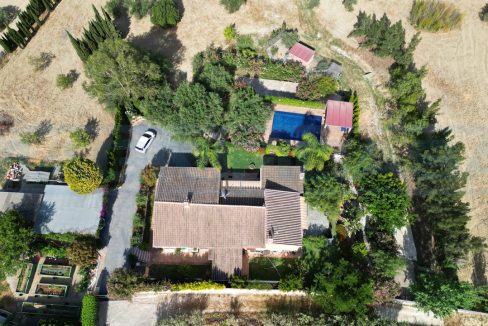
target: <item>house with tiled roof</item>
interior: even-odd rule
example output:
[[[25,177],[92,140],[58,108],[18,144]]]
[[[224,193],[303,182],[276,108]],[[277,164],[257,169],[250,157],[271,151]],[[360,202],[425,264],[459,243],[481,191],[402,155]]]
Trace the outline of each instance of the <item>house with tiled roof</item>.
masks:
[[[295,253],[301,249],[303,233],[302,227],[303,213],[303,174],[300,167],[288,166],[264,166],[255,179],[239,180],[239,175],[222,174],[213,168],[200,169],[192,167],[162,167],[159,174],[156,190],[152,221],[152,247],[168,252],[189,248],[194,252],[206,252],[212,267],[212,279],[221,281],[227,280],[233,275],[241,275],[246,251],[254,252]]]

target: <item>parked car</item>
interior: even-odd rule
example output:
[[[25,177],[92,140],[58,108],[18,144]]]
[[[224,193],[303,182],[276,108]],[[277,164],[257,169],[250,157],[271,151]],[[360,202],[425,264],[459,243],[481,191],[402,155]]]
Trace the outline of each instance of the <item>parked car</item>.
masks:
[[[135,150],[141,153],[145,153],[154,140],[156,136],[156,132],[155,132],[151,130],[147,130],[139,139],[135,147]]]

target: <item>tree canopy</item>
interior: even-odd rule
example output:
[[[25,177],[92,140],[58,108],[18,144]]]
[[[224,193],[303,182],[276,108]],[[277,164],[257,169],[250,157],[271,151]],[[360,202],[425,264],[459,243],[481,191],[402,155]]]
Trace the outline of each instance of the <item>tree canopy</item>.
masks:
[[[136,106],[139,111],[143,114],[145,118],[158,124],[162,126],[167,126],[170,122],[172,117],[176,112],[176,108],[173,102],[173,98],[174,94],[172,90],[168,84],[165,83],[159,87],[153,97],[145,98],[137,102]]]
[[[26,258],[29,252],[30,243],[35,239],[33,229],[27,225],[25,217],[21,216],[18,212],[12,210],[4,212],[0,212],[0,231],[2,236],[0,238],[0,250],[2,253],[0,260],[0,278],[3,278],[7,275],[13,274],[23,265],[23,258]]]
[[[197,159],[197,166],[200,168],[206,168],[209,164],[213,167],[218,170],[222,169],[221,163],[219,161],[218,154],[223,152],[224,148],[220,141],[213,142],[206,139],[202,137],[198,137],[194,142],[194,149],[193,154]]]
[[[133,107],[136,100],[153,98],[159,94],[159,87],[164,81],[164,76],[161,70],[161,67],[151,61],[149,57],[128,43],[120,39],[108,39],[101,44],[98,49],[89,56],[86,64],[85,71],[90,81],[86,86],[86,90],[92,95],[97,97],[99,101],[110,106],[114,106]]]
[[[408,210],[410,203],[409,199],[406,193],[406,188],[402,181],[391,173],[379,173],[363,178],[359,190],[360,195],[359,199],[364,203],[374,219],[377,221],[379,229],[391,232],[408,224],[409,220]]]
[[[304,167],[306,171],[310,171],[314,170],[321,171],[324,169],[325,164],[330,158],[333,152],[333,148],[325,144],[320,144],[315,135],[311,133],[307,133],[303,135],[303,144],[297,149],[296,153],[296,157],[304,163]]]
[[[94,191],[98,188],[102,181],[102,174],[100,170],[93,161],[83,158],[79,157],[75,157],[64,165],[64,178],[70,189],[79,194],[88,194]]]
[[[310,206],[325,213],[329,219],[336,220],[340,213],[340,209],[344,201],[348,198],[349,192],[347,185],[341,182],[334,176],[328,173],[322,173],[318,174],[314,174],[306,179],[305,186],[305,193],[304,195],[305,199]]]
[[[230,90],[234,80],[233,76],[228,72],[224,66],[217,64],[205,64],[199,74],[195,76],[195,80],[204,85],[207,90],[215,92],[221,95],[221,96],[227,94]]]
[[[151,10],[151,22],[156,25],[161,26],[159,27],[166,28],[175,27],[181,19],[180,11],[177,5],[174,0],[156,0]]]
[[[191,85],[187,82],[183,82],[176,91],[173,101],[177,110],[176,114],[172,116],[171,127],[176,134],[181,137],[191,138],[210,134],[223,124],[223,116],[224,110],[222,106],[221,100],[217,93],[207,92],[203,86],[197,83]]]
[[[78,238],[72,242],[67,251],[67,255],[70,261],[74,264],[84,267],[89,267],[95,264],[98,258],[98,252],[97,248],[96,239],[91,236],[83,236]]]
[[[229,134],[233,144],[240,146],[246,149],[256,149],[261,143],[263,134],[266,128],[266,122],[270,119],[272,111],[270,105],[264,101],[262,97],[256,93],[251,87],[238,89],[231,94],[228,111],[226,115],[225,123],[224,127]]]

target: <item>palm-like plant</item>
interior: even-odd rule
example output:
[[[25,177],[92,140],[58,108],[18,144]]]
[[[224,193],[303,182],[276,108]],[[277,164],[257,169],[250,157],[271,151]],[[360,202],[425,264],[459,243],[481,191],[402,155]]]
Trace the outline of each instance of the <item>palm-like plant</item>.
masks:
[[[333,152],[333,148],[325,144],[323,145],[317,140],[316,136],[311,133],[305,133],[302,138],[304,142],[297,150],[296,157],[301,160],[304,164],[304,168],[306,171],[310,171],[314,170],[321,171],[324,169],[325,164],[330,158]]]
[[[218,158],[218,154],[223,152],[224,147],[221,141],[212,142],[202,137],[198,137],[194,142],[194,148],[193,154],[197,159],[197,167],[202,169],[208,166],[209,164],[216,169],[220,171],[222,167]]]

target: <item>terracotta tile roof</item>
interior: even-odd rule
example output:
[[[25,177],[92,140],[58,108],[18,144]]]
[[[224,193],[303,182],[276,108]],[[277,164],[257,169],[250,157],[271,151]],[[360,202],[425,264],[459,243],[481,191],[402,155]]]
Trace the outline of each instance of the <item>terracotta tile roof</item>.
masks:
[[[326,107],[326,125],[331,126],[335,126],[348,128],[352,128],[353,106],[354,105],[350,102],[336,101],[332,100],[328,100]]]
[[[300,202],[300,196],[298,192],[281,191],[266,189],[265,192],[266,214],[266,228],[268,238],[273,239],[273,243],[277,244],[302,246],[302,236]]]
[[[160,202],[156,201],[154,205],[152,225],[153,246],[157,248],[170,247],[229,248],[263,248],[265,244],[265,217],[266,211],[265,207],[259,206],[205,205],[207,204]]]
[[[209,256],[209,260],[212,260],[212,279],[220,281],[226,281],[234,275],[241,275],[243,262],[243,252],[242,248],[215,248],[210,250]]]
[[[264,165],[261,170],[261,182],[262,188],[279,190],[288,191],[295,191],[299,193],[303,193],[303,186],[304,182],[300,166],[278,166]]]
[[[289,53],[290,54],[304,62],[309,62],[313,57],[316,51],[302,43],[298,42],[297,42],[290,48]]]
[[[162,167],[160,171],[155,194],[155,201],[174,202],[183,202],[188,199],[191,203],[196,203],[215,204],[219,203],[220,189],[220,172],[212,168],[201,169],[193,167]]]

